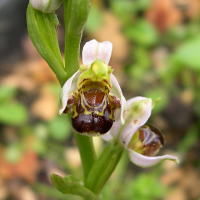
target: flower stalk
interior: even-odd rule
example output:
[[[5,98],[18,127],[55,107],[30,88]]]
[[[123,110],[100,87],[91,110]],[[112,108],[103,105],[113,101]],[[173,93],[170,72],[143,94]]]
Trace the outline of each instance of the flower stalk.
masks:
[[[76,141],[77,147],[78,145],[80,155],[83,168],[84,175],[85,179],[88,175],[96,159],[96,155],[94,149],[93,141],[92,137],[89,137],[78,134],[75,132],[74,131],[74,136]]]
[[[103,151],[99,157],[94,164],[86,180],[86,187],[88,188],[96,194],[99,194],[101,191],[103,187],[115,169],[118,163],[119,162],[124,151],[124,148],[120,145],[114,142],[113,142],[107,146]]]
[[[64,6],[65,28],[65,70],[67,73],[67,79],[71,77],[79,68],[79,58],[80,44],[82,36],[83,29],[85,24],[87,20],[88,12],[89,14],[90,1],[88,0],[75,0],[77,1],[71,0],[64,0]],[[83,169],[85,180],[96,159],[95,151],[94,148],[92,138],[87,137],[76,133],[77,132],[73,132],[79,151],[83,168]],[[69,117],[71,117],[71,114],[69,114]]]
[[[65,70],[67,73],[67,79],[69,78],[78,70],[79,66],[79,60],[80,44],[85,23],[86,23],[89,12],[90,6],[90,0],[75,0],[77,1],[71,0],[64,0],[64,11],[65,31]]]

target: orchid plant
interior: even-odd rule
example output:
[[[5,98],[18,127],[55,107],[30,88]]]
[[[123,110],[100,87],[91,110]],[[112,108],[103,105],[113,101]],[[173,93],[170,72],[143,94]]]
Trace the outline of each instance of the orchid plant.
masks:
[[[65,194],[75,194],[81,196],[86,199],[101,199],[100,192],[117,165],[124,151],[127,151],[132,162],[142,167],[148,167],[156,164],[164,160],[171,160],[178,163],[178,158],[169,155],[154,157],[164,143],[164,137],[158,129],[146,123],[156,102],[144,97],[135,97],[126,101],[118,82],[113,74],[113,69],[108,65],[112,51],[112,43],[107,41],[100,43],[95,40],[91,40],[84,45],[82,53],[82,58],[83,64],[79,66],[79,50],[83,29],[87,19],[90,4],[90,0],[39,0],[31,0],[27,10],[27,21],[30,38],[40,54],[47,62],[57,77],[62,88],[60,93],[59,108],[59,114],[65,113],[69,115],[74,132],[74,136],[80,153],[84,175],[84,181],[78,180],[71,175],[63,178],[55,174],[51,174],[51,179],[54,186],[61,192]],[[55,27],[59,23],[54,12],[62,2],[64,3],[65,33],[65,66],[62,60],[58,44]],[[100,136],[105,140],[110,142],[97,159],[96,157],[92,140],[92,136]]]

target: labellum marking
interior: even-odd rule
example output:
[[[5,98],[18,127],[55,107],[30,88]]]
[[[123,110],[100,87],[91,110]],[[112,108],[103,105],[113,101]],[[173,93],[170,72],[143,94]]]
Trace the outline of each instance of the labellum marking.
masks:
[[[153,156],[158,153],[159,149],[164,145],[164,138],[161,132],[155,127],[151,125],[143,125],[138,129],[131,140],[128,145],[128,148],[132,149],[137,152],[143,155],[148,156]]]
[[[65,113],[73,112],[71,119],[72,121],[72,125],[75,131],[81,134],[90,136],[94,136],[104,134],[108,132],[112,126],[112,125],[115,120],[115,116],[118,120],[118,109],[121,108],[121,101],[114,95],[110,93],[112,87],[111,84],[111,77],[110,75],[113,71],[110,66],[107,66],[102,60],[98,59],[91,64],[89,68],[85,67],[81,67],[81,73],[77,81],[77,89],[72,91],[68,96],[68,100],[64,112]]]
[[[79,90],[73,94],[69,100],[68,98],[67,106],[65,110],[65,113],[70,111],[68,105],[73,103],[73,106],[71,106],[73,113],[71,120],[72,120],[72,125],[75,131],[81,134],[86,135],[91,135],[91,136],[104,134],[108,132],[112,126],[114,119],[114,110],[120,107],[120,100],[115,97],[108,92],[110,92],[109,85],[105,85],[105,81],[100,82],[98,81],[92,81],[85,79],[79,86]]]
[[[139,128],[139,138],[141,141],[143,145],[142,150],[141,150],[143,155],[150,156],[154,156],[164,144],[164,138],[161,132],[155,127],[151,125],[145,125]]]

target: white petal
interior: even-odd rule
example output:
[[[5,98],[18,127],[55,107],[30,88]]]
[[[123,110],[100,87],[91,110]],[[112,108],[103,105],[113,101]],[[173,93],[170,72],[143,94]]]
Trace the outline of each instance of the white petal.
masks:
[[[59,110],[59,114],[61,115],[65,109],[67,105],[68,97],[69,93],[72,92],[72,91],[77,89],[77,83],[80,73],[78,70],[76,73],[74,73],[72,77],[67,80],[61,90],[60,94],[61,108]]]
[[[96,59],[100,59],[104,61],[107,66],[108,64],[111,56],[112,50],[112,43],[111,43],[107,41],[100,43],[95,40],[91,40],[84,45],[82,53],[82,60],[84,65],[91,65]]]
[[[125,124],[123,123],[125,122],[123,116],[124,111],[126,108],[126,102],[125,97],[124,97],[121,89],[118,83],[118,82],[113,74],[111,74],[111,82],[112,86],[111,93],[113,94],[120,99],[121,103],[121,108],[116,110],[114,114],[115,114],[115,117],[116,121],[121,122],[121,124]]]
[[[150,98],[140,97],[136,97],[127,101],[127,108],[125,112],[124,111],[124,116],[126,119],[126,115],[131,115],[131,118],[126,120],[127,123],[125,123],[124,128],[120,136],[120,139],[126,148],[128,145],[131,139],[139,127],[145,124],[149,118],[151,114],[152,101]],[[132,107],[134,104],[132,103],[137,102],[137,101],[143,103],[141,104],[135,104],[137,106],[139,106],[139,110],[136,112],[134,112],[134,107]]]
[[[110,133],[115,140],[117,141],[118,140],[118,136],[120,132],[121,123],[115,122],[114,122],[110,130]]]
[[[104,139],[104,140],[109,142],[113,140],[113,137],[110,133],[110,131],[106,133],[107,134],[102,135],[102,139]]]
[[[179,161],[177,157],[172,156],[168,155],[153,157],[148,157],[140,154],[132,150],[128,150],[129,156],[131,161],[135,164],[142,167],[149,167],[155,165],[164,160],[170,160],[176,162],[178,165],[179,163]]]

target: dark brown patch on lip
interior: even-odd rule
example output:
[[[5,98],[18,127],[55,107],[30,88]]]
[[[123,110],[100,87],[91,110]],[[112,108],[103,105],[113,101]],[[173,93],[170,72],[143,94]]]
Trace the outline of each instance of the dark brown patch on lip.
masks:
[[[155,127],[151,125],[145,125],[139,128],[139,135],[140,139],[143,144],[143,155],[150,156],[154,156],[164,144],[164,138],[161,132]]]
[[[109,103],[108,102],[108,97],[107,100],[107,105],[104,111],[104,115],[103,116],[99,116],[95,111],[88,115],[85,115],[84,113],[84,109],[81,104],[81,100],[79,96],[79,99],[78,104],[76,108],[78,114],[79,115],[74,118],[71,118],[72,121],[72,125],[75,131],[81,133],[88,133],[93,132],[97,133],[104,134],[108,132],[112,126],[113,122],[113,120],[109,117],[111,113],[111,107]]]
[[[91,106],[95,106],[101,103],[105,94],[105,92],[104,94],[101,90],[97,89],[91,89],[86,92],[84,92],[84,95],[87,101]]]

